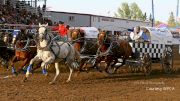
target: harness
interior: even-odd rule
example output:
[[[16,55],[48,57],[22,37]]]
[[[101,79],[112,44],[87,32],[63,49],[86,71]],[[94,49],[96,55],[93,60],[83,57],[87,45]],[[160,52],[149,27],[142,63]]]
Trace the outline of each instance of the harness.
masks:
[[[62,45],[66,43],[67,43],[69,47],[69,51],[67,56],[66,56],[67,58],[70,54],[71,48],[70,49],[71,45],[69,42],[63,42],[63,43],[59,45],[57,41],[54,41],[56,38],[57,37],[59,36],[54,36],[56,37],[52,38],[51,37],[47,32],[47,30],[45,30],[45,34],[44,35],[46,40],[47,38],[47,34],[49,36],[48,45],[45,47],[40,47],[40,43],[37,44],[40,51],[41,50],[46,51],[50,51],[54,54],[56,59],[58,59],[58,54],[60,54],[60,50]],[[53,50],[53,46],[58,47],[58,51],[56,54],[55,51]],[[54,43],[55,43],[55,45],[51,44]],[[59,57],[59,59],[60,59],[60,58]]]

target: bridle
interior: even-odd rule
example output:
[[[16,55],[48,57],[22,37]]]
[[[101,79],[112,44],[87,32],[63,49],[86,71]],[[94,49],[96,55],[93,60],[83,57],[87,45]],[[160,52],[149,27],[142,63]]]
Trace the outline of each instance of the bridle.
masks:
[[[98,39],[99,39],[100,36],[100,34],[103,34],[103,37],[102,40],[98,40],[99,41],[99,44],[101,43],[102,46],[104,44],[106,43],[106,40],[107,40],[107,34],[105,32],[103,32],[99,34]],[[102,41],[100,42],[100,41]]]

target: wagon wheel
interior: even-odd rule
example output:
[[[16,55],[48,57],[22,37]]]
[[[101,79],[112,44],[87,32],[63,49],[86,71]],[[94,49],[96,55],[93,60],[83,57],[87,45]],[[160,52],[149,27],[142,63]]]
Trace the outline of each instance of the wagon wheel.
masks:
[[[173,66],[173,60],[172,51],[167,49],[168,48],[166,48],[163,53],[162,58],[162,66],[165,73],[170,74],[172,72]]]
[[[149,75],[150,75],[150,74],[152,70],[152,63],[151,58],[149,54],[144,54],[144,56],[142,58],[142,65],[143,71],[146,76]]]

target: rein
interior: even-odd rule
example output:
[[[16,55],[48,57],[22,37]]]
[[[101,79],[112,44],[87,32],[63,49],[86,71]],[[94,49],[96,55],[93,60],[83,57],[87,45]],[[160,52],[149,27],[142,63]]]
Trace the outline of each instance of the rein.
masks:
[[[27,41],[20,41],[22,42],[26,42],[26,45],[22,48],[17,48],[15,44],[15,49],[19,51],[27,51],[28,50],[29,42],[30,44],[30,40],[29,37]]]

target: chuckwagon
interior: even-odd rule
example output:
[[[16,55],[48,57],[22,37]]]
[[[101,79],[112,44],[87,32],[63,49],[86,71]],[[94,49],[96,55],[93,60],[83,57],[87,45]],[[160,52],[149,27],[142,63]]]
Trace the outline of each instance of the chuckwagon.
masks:
[[[173,68],[173,52],[172,48],[173,44],[173,38],[171,32],[167,29],[163,29],[151,27],[142,27],[144,26],[140,27],[140,31],[137,35],[132,32],[128,35],[130,40],[129,43],[131,45],[134,55],[135,53],[135,58],[131,58],[127,59],[125,64],[134,72],[136,70],[141,70],[146,74],[144,75],[148,75],[150,74],[152,69],[151,68],[152,63],[156,62],[157,63],[161,63],[162,65],[162,67],[165,73],[171,73],[171,72]],[[98,57],[96,44],[98,40],[97,39],[99,33],[98,29],[97,29],[93,27],[79,27],[77,28],[72,28],[75,29],[79,29],[83,30],[84,35],[83,40],[80,40],[81,49],[79,50],[81,54],[81,58],[85,60],[85,62],[92,65],[96,62],[96,58]],[[122,64],[123,64],[123,62],[120,58],[115,66],[115,68]],[[112,39],[115,40],[108,44],[116,43],[117,41],[117,36],[113,36]],[[114,68],[110,67],[108,67],[108,72],[110,73],[114,73]],[[127,31],[124,31],[126,34],[127,36]],[[106,54],[102,53],[107,56],[109,54]],[[144,36],[146,36],[146,39],[144,39]],[[81,39],[79,36],[79,38],[75,37],[78,39],[80,38]],[[107,51],[104,53],[108,53]]]
[[[132,32],[130,34],[130,39],[134,41],[130,41],[130,45],[132,46],[133,51],[137,56],[138,57],[134,60],[130,59],[126,61],[126,65],[128,65],[131,69],[133,71],[137,68],[145,68],[145,74],[147,75],[151,73],[151,67],[152,63],[156,62],[157,63],[161,63],[162,65],[162,67],[165,73],[171,73],[173,68],[173,49],[172,51],[173,43],[173,37],[171,33],[168,29],[163,29],[151,27],[142,27],[144,26],[140,27],[141,31],[136,35]],[[146,40],[144,40],[143,35],[147,36],[146,37]],[[145,61],[145,56],[148,61]]]

